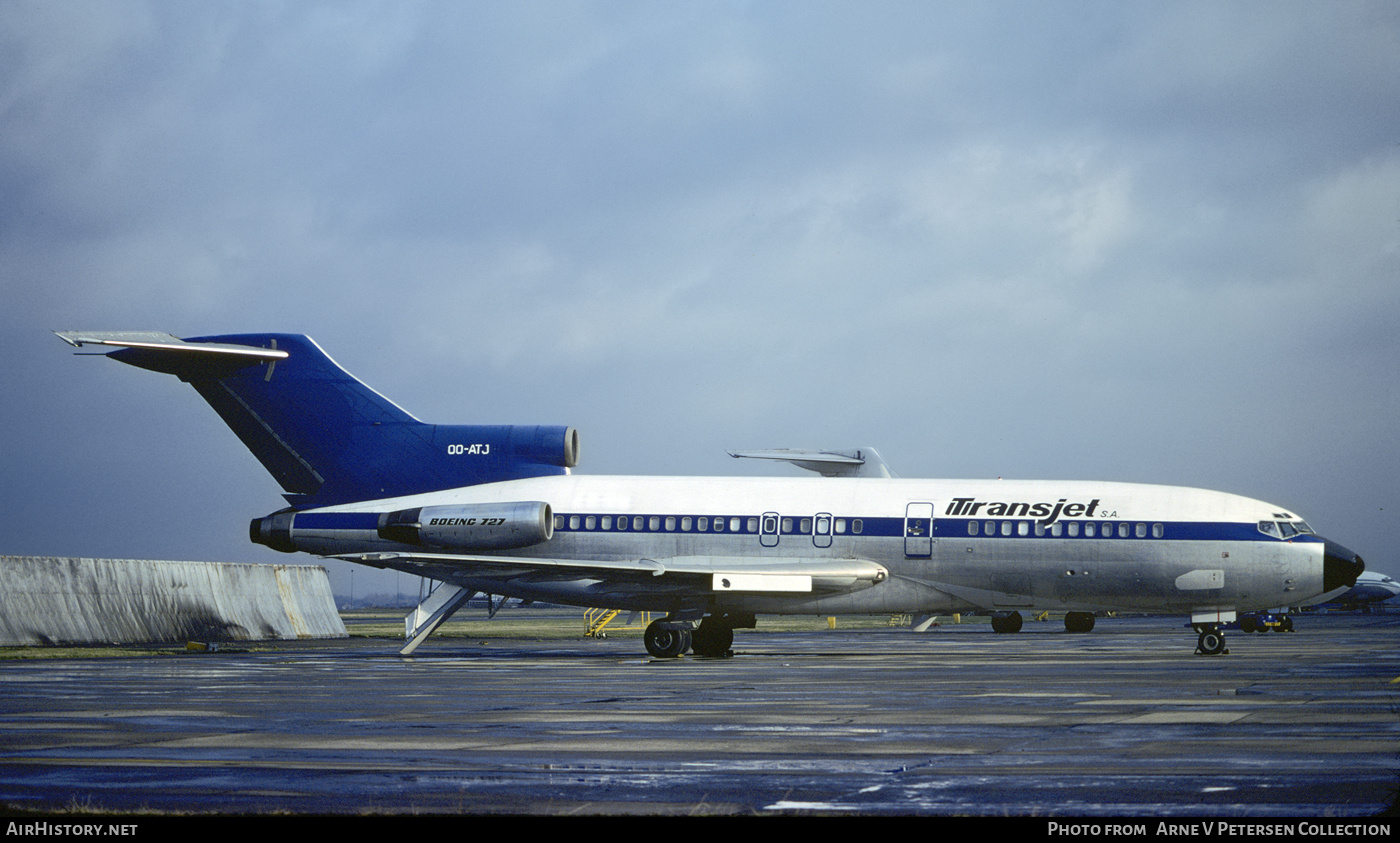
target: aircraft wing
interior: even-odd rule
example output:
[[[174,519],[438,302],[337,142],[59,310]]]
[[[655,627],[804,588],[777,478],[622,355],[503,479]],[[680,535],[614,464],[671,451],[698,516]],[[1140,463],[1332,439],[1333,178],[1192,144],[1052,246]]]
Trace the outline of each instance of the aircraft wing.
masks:
[[[506,556],[405,552],[378,552],[332,556],[344,561],[403,570],[415,570],[430,578],[448,581],[470,577],[498,579],[563,580],[596,579],[605,584],[616,584],[624,590],[650,591],[745,592],[830,593],[857,590],[879,583],[888,577],[887,568],[867,560],[807,558],[757,559],[746,557],[680,556],[657,559],[575,560]]]
[[[731,457],[785,461],[803,469],[815,472],[827,477],[867,477],[890,478],[896,476],[874,448],[867,447],[850,451],[824,451],[801,449],[776,449],[729,452]]]

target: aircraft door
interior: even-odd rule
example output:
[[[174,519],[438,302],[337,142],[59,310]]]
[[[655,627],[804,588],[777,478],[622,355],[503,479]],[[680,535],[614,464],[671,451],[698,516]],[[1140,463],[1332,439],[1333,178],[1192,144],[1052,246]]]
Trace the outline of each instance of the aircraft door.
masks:
[[[912,502],[907,504],[904,528],[906,557],[929,558],[932,551],[932,541],[931,537],[934,507],[930,502]]]
[[[822,548],[830,547],[832,543],[832,528],[833,518],[830,513],[818,513],[815,517],[813,527],[813,541],[815,546]]]
[[[764,512],[760,519],[760,544],[765,547],[776,547],[779,540],[779,515],[775,512]]]

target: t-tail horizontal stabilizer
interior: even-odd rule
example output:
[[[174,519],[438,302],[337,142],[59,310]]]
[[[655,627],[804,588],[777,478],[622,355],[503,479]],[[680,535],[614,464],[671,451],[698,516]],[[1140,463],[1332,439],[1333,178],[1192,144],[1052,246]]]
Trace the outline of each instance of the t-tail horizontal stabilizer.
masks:
[[[306,336],[293,334],[241,334],[180,339],[158,332],[55,332],[70,345],[116,346],[107,356],[134,366],[174,375],[191,384],[282,486],[290,503],[297,509],[413,494],[514,479],[564,474],[578,462],[578,432],[563,426],[426,425],[347,373]]]

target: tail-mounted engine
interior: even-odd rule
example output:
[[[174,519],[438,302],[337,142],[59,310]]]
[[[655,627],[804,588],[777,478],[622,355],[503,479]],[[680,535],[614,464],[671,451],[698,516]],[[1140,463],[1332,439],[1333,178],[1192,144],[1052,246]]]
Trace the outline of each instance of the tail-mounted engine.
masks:
[[[540,502],[513,502],[515,503],[432,506],[387,512],[380,516],[378,531],[380,537],[389,541],[441,549],[482,550],[516,549],[544,542],[552,538],[553,520],[550,504]]]
[[[426,506],[387,512],[281,511],[250,522],[250,537],[253,542],[284,552],[299,551],[330,554],[367,549],[389,543],[442,550],[489,551],[523,548],[550,540],[553,532],[552,507],[544,501],[514,502]]]

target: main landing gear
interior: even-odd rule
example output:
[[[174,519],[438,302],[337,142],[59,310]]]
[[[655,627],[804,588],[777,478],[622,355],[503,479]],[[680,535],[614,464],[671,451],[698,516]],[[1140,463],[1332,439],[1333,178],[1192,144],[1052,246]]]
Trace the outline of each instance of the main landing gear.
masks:
[[[1095,625],[1095,617],[1093,613],[1089,612],[1068,612],[1064,618],[1064,623],[1066,631],[1072,633],[1086,633],[1092,631]]]
[[[1003,613],[996,613],[991,616],[991,625],[994,632],[1001,633],[1015,633],[1021,631],[1023,620],[1019,612],[1012,611]],[[1066,631],[1073,633],[1086,633],[1093,630],[1095,623],[1095,616],[1089,612],[1070,612],[1065,615],[1064,620]]]
[[[721,658],[731,656],[735,628],[755,628],[757,619],[752,615],[715,614],[704,617],[696,628],[690,621],[677,620],[672,617],[652,622],[644,633],[644,642],[649,654],[656,658],[676,658],[689,651],[698,657]]]
[[[1023,623],[1023,619],[1019,612],[1012,611],[1008,613],[1001,613],[993,614],[991,618],[991,625],[994,632],[999,633],[1015,633],[1021,630]]]

